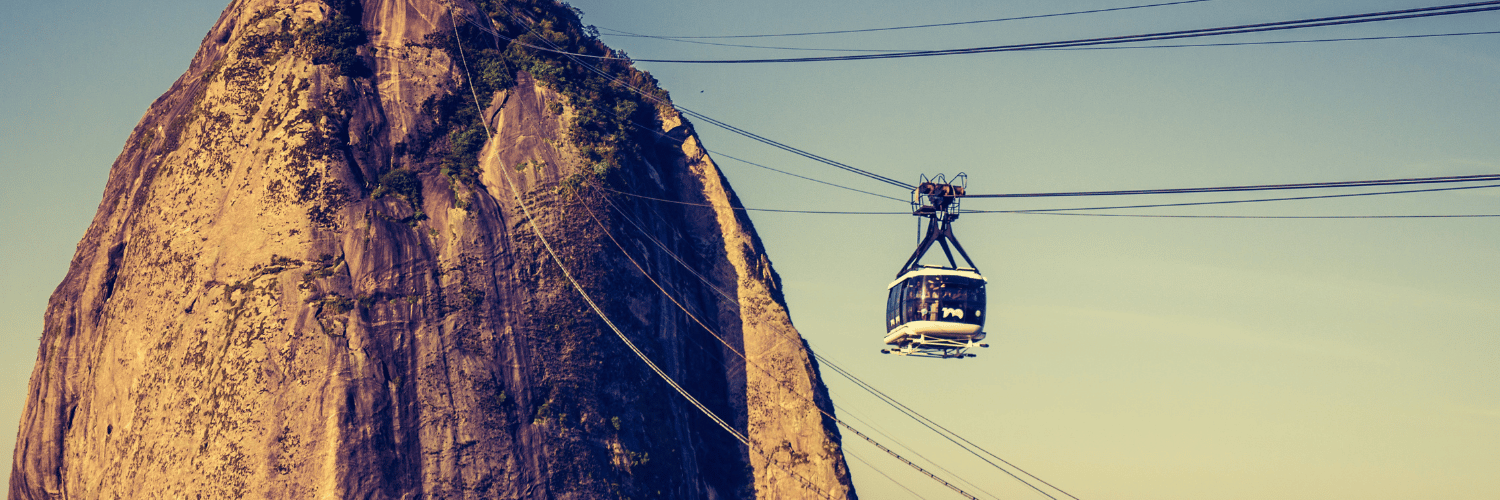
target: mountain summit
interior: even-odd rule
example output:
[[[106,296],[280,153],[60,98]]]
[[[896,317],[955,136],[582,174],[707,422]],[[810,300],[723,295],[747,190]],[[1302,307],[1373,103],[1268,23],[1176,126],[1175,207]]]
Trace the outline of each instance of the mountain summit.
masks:
[[[233,0],[212,29],[185,74],[147,111],[112,167],[100,207],[49,305],[9,480],[11,499],[95,498],[854,498],[831,406],[811,353],[791,323],[776,274],[733,191],[655,80],[600,43],[571,7],[548,0]]]

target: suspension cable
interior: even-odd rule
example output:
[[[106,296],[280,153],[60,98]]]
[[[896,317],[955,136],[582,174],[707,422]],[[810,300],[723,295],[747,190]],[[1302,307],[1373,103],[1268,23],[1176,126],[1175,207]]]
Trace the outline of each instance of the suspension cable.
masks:
[[[814,214],[835,215],[910,215],[910,212],[844,211],[823,211],[778,209],[750,208],[729,206],[731,210],[747,211]],[[704,207],[713,207],[713,204],[678,201],[641,195],[617,190],[601,186],[600,189],[627,196],[680,205]]]
[[[674,260],[685,270],[689,273],[697,278],[704,285],[714,292],[720,298],[720,302],[730,306],[734,306],[738,309],[739,303],[727,294],[726,291],[721,290],[708,279],[691,266],[674,252],[661,242],[661,240],[658,240],[651,236],[651,234],[642,227],[642,222],[638,222],[628,213],[623,209],[616,204],[608,197],[604,197],[601,194],[600,200],[603,200],[605,205],[610,207],[608,208],[614,210],[622,219],[636,229],[637,232],[647,240],[651,240],[651,244],[652,243],[663,251],[666,255]],[[859,420],[859,423],[864,423],[864,424],[872,427],[876,432],[889,440],[893,441],[898,446],[902,447],[912,453],[919,458],[923,459],[933,465],[933,467],[938,467],[938,470],[942,470],[946,473],[950,474],[960,480],[960,482],[964,482],[967,483],[985,494],[995,497],[995,495],[983,488],[965,479],[947,468],[943,467],[931,458],[929,458],[911,447],[906,445],[896,438],[891,435],[887,434],[879,429],[879,426],[873,425],[873,423],[867,422],[863,419],[845,408],[841,407],[835,402],[830,401],[838,411],[844,411],[844,413],[850,413],[854,420]],[[739,354],[737,350],[720,336],[712,330],[705,326],[702,327],[719,342],[729,349],[731,351],[733,351],[741,357],[741,364],[747,368],[752,365],[757,367],[756,368],[763,372],[766,372],[766,375],[771,375],[771,378],[778,378],[775,375],[758,365],[754,365],[754,363],[750,363],[747,356],[742,356],[742,354]],[[818,354],[814,350],[813,356],[820,360],[831,365],[832,365],[832,360],[826,359]],[[830,419],[838,420],[838,417],[833,415],[827,411],[822,411],[822,407],[818,409]],[[688,341],[690,341],[699,348],[703,348],[703,345],[696,341],[688,337]],[[636,264],[636,269],[638,270],[649,279],[652,276],[646,275],[645,270],[639,270],[643,268]],[[685,308],[681,305],[677,305],[691,317],[692,312]],[[630,257],[625,249],[621,247],[621,252],[625,252],[625,257]],[[876,468],[877,473],[879,473],[885,476],[885,473]],[[666,294],[666,290],[659,285],[657,286]],[[869,464],[866,461],[865,464],[870,465],[871,468],[875,468],[873,464]],[[857,457],[856,455],[855,458],[862,462],[865,460]],[[667,296],[670,300],[670,294],[667,294]],[[699,326],[702,326],[702,322],[701,324],[699,320]],[[779,329],[776,333],[781,333]],[[616,243],[616,246],[619,246],[619,243]],[[594,186],[594,188],[598,188],[598,186]],[[694,317],[694,321],[698,320]],[[816,408],[816,404],[814,404],[814,408]],[[797,341],[794,338],[793,341]],[[746,362],[749,365],[745,365]],[[705,352],[706,354],[706,347]]]
[[[1069,47],[1080,47],[1241,34],[1388,21],[1484,12],[1500,10],[1500,0],[1470,3],[1296,20],[1130,35],[1091,38],[1049,42],[1014,44],[968,48],[814,57],[745,59],[632,59],[638,62],[719,64],[818,62],[884,59],[1039,50]]]
[[[1122,214],[1100,213],[1062,212],[1017,212],[1018,215],[1084,216],[1095,217],[1152,218],[1195,219],[1344,219],[1434,219],[1457,218],[1500,218],[1500,214],[1453,214],[1431,215],[1359,215],[1337,216],[1257,216],[1235,215],[1180,215],[1158,214]]]
[[[995,454],[953,432],[928,418],[898,402],[891,398],[872,386],[870,386],[862,380],[833,363],[825,357],[824,357],[815,353],[813,355],[835,370],[835,372],[849,379],[862,389],[865,390],[890,405],[896,408],[903,413],[907,415],[937,433],[952,441],[954,440],[947,435],[951,434],[958,439],[980,451],[1004,463],[1009,466],[1014,468],[1032,478],[1064,494],[1071,498],[1077,499],[1077,497],[1034,475],[1007,461]],[[708,281],[705,277],[693,270],[683,261],[668,249],[664,247],[662,249],[670,254],[682,265],[687,268],[696,276],[707,284],[717,292],[725,299],[729,299],[722,290],[719,290],[710,283]],[[679,203],[698,206],[711,206],[711,205],[683,202],[677,202],[670,200],[663,200],[656,198],[641,196],[601,187],[600,189],[616,193],[635,196],[654,200],[667,201],[671,201],[675,203]],[[848,424],[841,421],[842,420],[834,419],[841,425],[847,428],[861,437],[875,444],[873,440],[864,435],[857,430],[849,427]],[[915,464],[910,464],[911,463],[893,452],[888,451],[888,452],[905,462],[915,467]],[[1091,214],[1082,214],[1060,213],[1052,213],[1052,215],[1093,215]],[[992,463],[990,464],[1009,474],[1010,472]],[[960,444],[959,446],[965,449],[971,453],[975,453],[975,452]],[[635,227],[644,234],[645,230],[638,225]],[[707,329],[709,328],[700,322],[700,325]],[[686,312],[691,316],[693,315],[689,312],[684,308],[685,313]],[[615,207],[616,211],[620,211],[619,207]],[[881,449],[886,450],[890,450],[882,446]],[[1376,194],[1391,194],[1389,193],[1373,193]],[[660,246],[662,245],[658,240],[657,245]],[[939,429],[932,429],[934,425]],[[743,357],[744,356],[736,351],[735,352]],[[641,269],[642,274],[646,272]],[[678,306],[683,307],[679,302]],[[722,337],[719,341],[723,342]],[[1419,190],[1423,192],[1428,190]],[[640,269],[639,265],[637,264],[638,269]],[[1041,492],[1045,495],[1048,493]],[[616,245],[620,245],[617,241]],[[663,289],[663,293],[667,292]],[[623,247],[620,248],[623,252]],[[713,334],[710,328],[710,333]],[[1021,478],[1017,477],[1018,481]],[[1022,483],[1026,482],[1023,479]],[[1033,486],[1034,490],[1037,487]],[[979,457],[983,460],[985,458]],[[1031,486],[1028,482],[1027,485]],[[1019,213],[1025,213],[1024,211]],[[1098,215],[1104,215],[1103,213]],[[714,337],[717,337],[716,333]],[[955,444],[959,444],[956,441]],[[1014,478],[1014,474],[1010,474],[1012,475]],[[635,223],[632,221],[628,221],[630,222]],[[598,222],[596,218],[596,223]],[[674,303],[676,302],[674,298]],[[670,294],[668,294],[669,298]],[[731,349],[733,351],[732,346]]]
[[[611,36],[655,38],[671,40],[686,39],[715,39],[785,37],[889,31],[978,24],[1057,17],[1138,9],[1196,3],[1206,2],[1212,0],[1186,0],[1171,2],[1059,13],[980,20],[891,27],[812,32],[773,34],[705,36],[660,36],[637,34],[609,28],[598,28],[603,30],[612,31],[619,34],[605,34]]]
[[[537,225],[535,219],[507,173],[500,169],[501,176],[510,192],[520,207],[530,227],[567,280],[589,306],[638,358],[685,399],[749,449],[761,455],[770,463],[802,481],[804,485],[821,497],[831,500],[829,496],[809,481],[791,470],[780,466],[772,457],[766,455],[745,436],[739,432],[690,394],[653,362],[610,320],[584,289],[573,277]],[[466,80],[471,78],[469,69],[462,51],[462,42],[458,36],[456,19],[453,19],[455,42],[460,48],[460,56],[465,69]],[[481,120],[485,130],[487,139],[493,140],[494,136],[487,123]],[[466,81],[470,87],[476,107],[481,107],[471,81]],[[451,5],[449,9],[450,19],[454,18]]]
[[[644,237],[663,250],[663,252],[677,262],[685,270],[699,279],[702,283],[719,296],[722,303],[738,308],[738,301],[715,285],[659,240],[654,237],[647,231],[628,213],[617,205],[607,196],[599,196],[609,208],[613,209],[618,214]],[[851,417],[863,424],[869,426],[876,432],[942,471],[988,495],[994,497],[995,495],[968,481],[912,448],[906,445],[896,438],[885,433],[875,425],[868,422],[842,407],[835,402],[830,401],[838,411],[849,413]],[[732,351],[736,351],[734,347],[710,329],[703,327],[713,336]],[[835,364],[831,361],[813,351],[816,358],[830,365]],[[777,378],[759,365],[753,365],[773,378]],[[835,416],[825,411],[823,413],[833,420],[840,420]],[[750,362],[745,356],[741,355],[743,362]],[[777,333],[788,337],[784,332],[777,330]],[[684,312],[692,316],[691,312],[684,308]],[[694,341],[702,349],[701,344]],[[636,269],[641,269],[638,264]],[[796,341],[801,339],[790,339]],[[626,251],[621,247],[622,252]]]
[[[1386,186],[1443,183],[1458,183],[1500,181],[1500,174],[1478,174],[1472,175],[1350,181],[1230,186],[1189,188],[1059,192],[995,194],[964,194],[958,196],[965,198],[1025,198],[1133,195],[1205,193],[1309,189]]]
[[[538,226],[529,209],[511,181],[509,175],[501,169],[501,175],[512,195],[516,200],[533,231],[565,277],[590,307],[638,357],[658,375],[692,404],[717,423],[743,444],[749,445],[749,441],[741,434],[687,392],[653,362],[613,324],[582,287],[571,275]],[[456,21],[455,22],[455,40],[459,43],[461,59],[465,67],[466,79],[469,71],[461,49],[461,41],[457,40]],[[493,134],[487,123],[482,121],[487,137],[493,139]],[[480,105],[476,94],[474,94],[476,107]],[[450,5],[450,18],[452,14]],[[473,86],[469,85],[472,92]]]
[[[1303,44],[1360,41],[1394,40],[1451,37],[1500,34],[1500,31],[1478,31],[1476,32],[1458,32],[1406,35],[1398,35],[1355,37],[1321,38],[1317,39],[1283,40],[1184,44],[1136,45],[1128,46],[1094,46],[1049,48],[1037,49],[1045,51],[1073,51],[1106,50],[1160,49],[1173,48],[1220,47],[1268,45]]]
[[[1500,187],[1500,184],[1489,184],[1485,185],[1406,190],[1308,196],[1217,201],[1152,204],[1072,208],[1014,210],[965,210],[964,213],[1038,213],[1072,211],[1170,207],[1231,204],[1301,200],[1355,197],[1400,194],[1463,190]]]
[[[1475,182],[1489,180],[1500,180],[1500,174],[1484,174],[1480,175],[1326,183],[1316,183],[1174,189],[1082,192],[966,195],[975,198],[1006,198],[1072,196],[1095,196],[1139,194],[1195,193],[1245,191],[1280,189],[1306,189],[1328,187],[1350,187],[1413,184],[1440,182]],[[577,60],[575,56],[592,57],[588,55],[537,47],[513,39],[481,25],[473,19],[465,18],[473,25],[493,35],[508,39],[527,47],[559,53],[567,56],[577,64],[655,102],[676,107],[679,111],[730,131],[802,156],[906,189],[912,190],[913,186],[813,154],[760,136],[688,109],[679,107],[633,87],[587,63]],[[893,199],[889,197],[809,178],[731,157],[738,161],[836,187]],[[825,213],[818,211],[802,211],[763,209],[749,209],[757,211],[778,211],[792,213]],[[1445,8],[1451,6],[1390,12],[1411,12]],[[1500,1],[1492,1],[1460,6],[1496,4]],[[1390,13],[1381,13],[1339,17],[1356,17]],[[1042,211],[1085,210],[1081,209],[1053,209]],[[1009,213],[1029,213],[1034,211],[1005,211]],[[826,213],[854,215],[847,212],[826,212]],[[1381,218],[1407,218],[1402,216],[1386,216]],[[993,211],[976,211],[973,213],[993,213]],[[515,15],[507,10],[511,17],[519,20]]]
[[[874,390],[873,386],[869,386],[863,381],[854,376],[825,357],[819,355],[814,352],[813,355],[819,360],[827,364],[838,373],[856,383],[856,385],[867,392],[870,392],[887,404],[897,408],[898,411],[905,413],[911,411],[907,415],[934,432],[939,434],[960,447],[963,448],[991,465],[1001,470],[1026,485],[1046,496],[1055,500],[1057,500],[1049,494],[1006,470],[991,462],[974,452],[966,448],[943,433],[932,427],[934,425],[938,425],[938,427],[947,432],[977,448],[993,457],[1000,460],[1008,465],[1037,480],[1042,482],[1048,486],[1077,500],[1078,498],[1042,480],[1020,468],[983,449],[953,432],[946,429],[934,422],[919,414],[913,417],[912,413],[917,413],[899,402],[894,402],[894,399],[877,390]],[[896,453],[890,450],[871,438],[870,438],[837,417],[825,411],[822,412],[828,417],[855,434],[890,454],[894,457],[915,468],[921,472],[928,475],[934,479],[939,481],[946,485],[947,483],[936,476],[925,470]],[[657,286],[663,293],[668,295],[669,298],[691,318],[712,335],[737,355],[744,359],[747,364],[750,364],[761,370],[776,379],[776,377],[763,368],[753,364],[745,355],[734,349],[735,348],[717,334],[710,328],[697,319],[697,318],[680,303],[671,297],[661,285],[657,284]],[[632,220],[630,220],[627,214],[617,206],[615,206],[605,197],[605,201],[624,217],[643,235],[650,239],[676,260],[680,264],[687,268],[687,264],[678,257],[669,249],[653,238],[639,225]],[[724,292],[711,284],[708,280],[695,270],[688,268],[690,272],[696,276],[712,289],[717,292],[725,301],[729,301],[733,300]],[[647,274],[645,270],[630,257],[623,247],[618,241],[615,241],[616,246],[618,247],[643,275]],[[935,462],[925,457],[922,457],[941,469],[943,468]],[[974,486],[990,496],[996,496],[986,491],[985,491],[977,486]],[[777,332],[785,336],[790,337],[790,335],[777,329]],[[648,275],[646,276],[655,284],[657,282]],[[608,230],[603,228],[602,224],[599,226],[606,231],[608,235]],[[595,219],[596,224],[600,224],[596,217]],[[946,473],[953,474],[953,473],[943,469]],[[885,401],[888,397],[891,401]],[[921,456],[921,454],[917,452],[917,456]],[[591,211],[590,211],[591,218],[593,215]],[[926,422],[931,422],[931,426]],[[792,339],[796,341],[801,339]],[[963,480],[960,476],[959,480]],[[613,236],[610,237],[613,241]]]
[[[704,150],[717,156],[726,158],[753,166],[798,178],[846,190],[883,198],[907,204],[909,200],[902,199],[853,188],[796,174],[739,158],[720,152],[709,149],[705,147]],[[644,130],[657,136],[681,144],[685,144],[686,140],[673,137],[661,131],[633,122],[630,124],[639,129]]]
[[[873,470],[878,474],[890,481],[917,498],[922,500],[926,500],[926,498],[907,487],[867,461],[851,452],[847,452],[847,454]]]
[[[648,99],[674,107],[682,112],[737,133],[823,163],[842,168],[846,167],[855,173],[868,174],[864,171],[758,136],[685,108],[667,102],[631,86],[589,64],[580,61],[575,57],[597,57],[529,45],[482,26],[472,19],[467,19],[471,24],[488,33],[534,49],[559,53],[567,56],[577,64],[618,84]],[[1427,190],[1406,191],[1289,198],[1130,206],[996,211],[992,210],[964,211],[968,213],[989,213],[1044,214],[1085,210],[1098,210],[1124,208],[1145,208],[1278,201],[1417,192],[1423,192]],[[1378,219],[1417,218],[1488,218],[1498,216],[1494,214],[1421,215],[1349,216],[1213,216],[1134,214],[1108,214],[1114,217],[1171,218],[1228,218],[1251,219],[1347,219],[1359,218]],[[761,209],[735,207],[739,210],[790,213],[841,215],[879,215],[895,214],[899,212],[861,212]],[[1022,197],[1110,195],[1114,192],[1079,192],[1075,193],[1043,193],[1007,195],[973,195],[970,197]],[[1239,186],[1224,188],[1189,188],[1209,192],[1226,191],[1234,187],[1243,190],[1264,190],[1242,188],[1265,188],[1302,189],[1295,184],[1287,185]],[[1500,177],[1492,173],[1472,176],[1454,176],[1446,179],[1459,179],[1466,178],[1470,180],[1446,180],[1434,182],[1473,182],[1483,180],[1487,177]],[[1378,181],[1352,181],[1346,184],[1390,182],[1409,180],[1425,180],[1419,179],[1397,179]],[[1138,192],[1119,192],[1119,194],[1157,194],[1149,191],[1168,192],[1173,190],[1137,190]],[[1459,5],[1463,7],[1478,5],[1500,4],[1500,0]],[[1355,17],[1391,13],[1387,12],[1339,17]],[[1410,10],[1419,11],[1454,7],[1454,6]],[[663,202],[690,204],[671,200],[655,199]],[[888,178],[882,178],[889,183],[900,183]],[[901,184],[904,189],[913,189],[910,185]],[[515,14],[507,11],[512,18],[516,18]],[[1499,6],[1486,10],[1500,10]],[[1191,192],[1186,190],[1175,190],[1179,192]],[[633,196],[641,196],[628,193],[621,193]],[[1433,180],[1446,178],[1424,178]],[[1307,188],[1323,186],[1311,186],[1309,182]]]
[[[940,436],[945,433],[950,434],[954,437],[1036,480],[1054,489],[1075,500],[1079,500],[1077,497],[1005,460],[997,455],[981,447],[903,404],[843,369],[830,363],[835,370],[855,384],[890,405],[911,417],[924,425],[928,423],[941,429]]]
[[[954,50],[893,51],[885,50],[867,50],[877,54],[859,54],[855,56],[787,57],[780,59],[727,59],[705,60],[651,59],[629,59],[623,57],[568,53],[554,48],[537,47],[512,39],[517,44],[537,50],[601,60],[628,60],[645,63],[777,63],[832,62],[836,60],[899,59],[906,57],[958,56],[959,54],[1014,53],[1018,51],[1095,50],[1125,50],[1132,48],[1223,47],[1234,45],[1308,44],[1316,42],[1378,41],[1382,39],[1431,38],[1439,36],[1495,35],[1500,32],[1436,33],[1432,35],[1376,36],[1369,38],[1350,38],[1316,39],[1312,41],[1270,41],[1227,44],[1132,45],[1126,48],[1114,45],[1212,36],[1239,35],[1244,33],[1277,32],[1314,27],[1339,26],[1350,24],[1372,23],[1449,15],[1496,11],[1500,8],[1481,8],[1488,3],[1475,3],[1475,5],[1460,5],[1404,11],[1378,12],[1340,17],[1235,26],[1140,35],[1130,35],[1056,42],[1035,42],[1031,44],[996,45],[992,47],[958,48]],[[802,48],[776,47],[754,47],[743,45],[752,48],[780,48],[784,50],[802,50]],[[1411,13],[1418,11],[1444,11]]]
[[[1263,216],[1241,215],[1177,215],[1155,214],[1108,214],[1075,212],[1071,211],[1129,208],[1164,207],[1210,204],[1246,203],[1392,194],[1496,187],[1500,185],[1488,185],[1458,188],[1366,193],[1288,198],[1237,200],[1230,201],[1149,205],[1121,207],[1086,207],[1055,209],[983,210],[962,210],[966,214],[1054,215],[1154,218],[1208,218],[1231,219],[1418,219],[1441,218],[1485,218],[1500,217],[1500,214],[1449,214],[1427,215],[1360,215],[1338,216]],[[836,211],[797,210],[738,207],[730,206],[734,210],[779,213],[830,215],[910,215],[910,212]],[[712,207],[712,204],[686,202],[642,195],[600,187],[602,189],[626,196],[686,206]]]
[[[1500,34],[1500,31],[1479,31],[1477,32],[1457,32],[1404,35],[1397,35],[1284,40],[1183,44],[1133,45],[1124,46],[1116,45],[1105,45],[1051,48],[1038,48],[1037,51],[1074,51],[1107,50],[1157,49],[1168,48],[1217,47],[1264,45],[1297,44],[1412,39]],[[850,49],[832,48],[767,46],[710,42],[669,38],[662,38],[669,41],[729,47],[774,50],[841,52],[888,53],[911,52],[913,49]]]
[[[685,115],[698,119],[742,136],[791,153],[800,156],[906,190],[916,189],[913,185],[839,162],[742,129],[687,108],[678,105],[630,85],[621,79],[578,59],[578,57],[590,57],[608,59],[621,59],[610,56],[595,56],[580,54],[562,50],[545,37],[537,36],[540,40],[552,48],[539,47],[529,44],[482,26],[472,18],[469,22],[485,32],[523,46],[539,50],[563,55],[579,66],[604,78],[615,84],[638,94],[644,98],[660,105],[670,107]],[[527,27],[528,31],[534,35],[535,31],[506,7],[505,12],[514,20]]]
[[[982,451],[1033,478],[1043,482],[1044,484],[1077,500],[1077,498],[1058,488],[1042,480],[1020,468],[1004,460],[990,452],[957,435],[939,425],[938,426],[942,431],[932,428],[936,423],[919,414],[913,415],[915,411],[897,402],[893,404],[892,400],[885,402],[907,415],[934,432],[942,436],[949,441],[962,448],[994,467],[998,469],[1049,498],[1056,499],[1049,494],[1001,467],[997,465],[975,452],[967,448],[942,432],[944,431],[957,437],[970,445],[980,449]],[[743,358],[746,363],[753,365],[747,357],[736,349],[695,316],[683,305],[670,295],[662,286],[649,276],[649,274],[637,263],[629,255],[618,241],[615,241],[615,245],[620,249],[638,270],[655,284],[662,293],[667,295],[669,299],[680,308],[701,327],[707,331],[737,355]],[[914,464],[870,438],[837,417],[825,411],[819,409],[831,419],[872,444],[886,451],[895,457],[920,471],[941,482],[948,484],[936,476]],[[607,197],[604,197],[605,201],[611,205],[616,211],[621,213],[622,216],[626,217],[628,222],[635,226],[637,230],[657,244],[664,251],[672,255],[677,262],[687,268],[687,264],[678,257],[669,249],[653,238],[641,227],[628,217],[618,206],[614,206],[612,202],[609,201]],[[820,355],[813,352],[814,356],[828,364],[837,372],[855,382],[860,387],[868,392],[872,391],[874,387],[867,387],[863,381],[853,376],[840,367]],[[689,267],[689,271],[696,276],[712,289],[719,293],[722,298],[727,301],[731,299],[721,290],[711,284],[699,273]],[[882,392],[875,390],[871,393],[884,401],[889,397]],[[590,209],[590,216],[594,218],[595,222],[600,225],[601,230],[604,230],[608,234],[608,230],[600,223]],[[754,366],[773,378],[777,378],[776,377],[757,365]],[[785,336],[789,335],[778,330],[778,332]],[[610,239],[615,240],[611,234]],[[994,496],[986,491],[984,493]],[[938,465],[934,461],[933,465]],[[796,341],[801,339],[792,339]],[[928,422],[933,424],[929,426]],[[911,411],[910,414],[905,412]],[[985,491],[981,488],[980,490]]]
[[[594,310],[615,332],[632,350],[636,352],[637,355],[662,377],[677,390],[681,394],[692,402],[727,430],[748,446],[750,446],[750,442],[731,427],[721,420],[705,407],[679,386],[668,376],[658,368],[638,349],[624,335],[603,313],[601,309],[595,304],[583,289],[571,276],[567,269],[563,265],[560,259],[546,240],[537,226],[535,220],[531,215],[524,201],[520,196],[514,185],[511,181],[508,175],[501,172],[511,193],[515,198],[525,214],[531,227],[548,251],[551,256],[574,287],[578,291]],[[898,181],[871,173],[852,167],[834,162],[818,156],[790,147],[748,132],[728,125],[713,119],[684,108],[677,108],[681,111],[692,116],[699,118],[726,129],[740,134],[770,145],[772,145],[785,150],[814,159],[818,161],[836,166],[843,165],[839,168],[843,168],[852,172],[867,176],[868,177],[902,187],[910,188],[911,186]],[[859,435],[865,438],[877,446],[912,466],[917,467],[916,465],[909,462],[897,455],[892,451],[882,446],[865,436],[842,421],[838,421],[838,423]],[[464,59],[463,63],[465,67],[466,75],[469,71],[464,57],[462,51],[462,44],[459,40],[459,47],[461,59]],[[480,105],[479,104],[476,92],[471,83],[470,87],[471,93],[474,97],[476,106]],[[632,87],[626,85],[626,87],[636,91],[644,96],[650,97],[659,102],[661,101]],[[597,73],[609,77],[609,75],[603,73],[590,65],[583,65]],[[1243,201],[1229,202],[1219,202],[1222,203],[1233,203],[1255,201],[1280,201],[1278,200],[1241,200]],[[487,136],[493,137],[486,121],[484,124]],[[1403,192],[1439,191],[1449,189],[1435,189],[1433,190],[1400,191]],[[1342,196],[1356,196],[1368,194],[1393,194],[1391,193],[1363,193],[1365,194],[1347,195],[1339,195]],[[927,474],[945,484],[949,484],[934,475]],[[457,23],[455,19],[454,22],[455,38],[457,38]],[[1041,211],[1015,211],[1015,213],[1024,213],[1039,212]],[[1287,199],[1296,199],[1319,198],[1317,197],[1307,197],[1303,198],[1284,198]],[[1493,9],[1479,9],[1473,11],[1484,10],[1495,10],[1500,9],[1500,6]],[[1104,208],[1138,208],[1136,207],[1101,207]],[[950,484],[949,486],[962,493],[962,491]],[[1489,187],[1500,186],[1500,185],[1495,185],[1491,186],[1476,186],[1479,187]],[[450,7],[450,18],[454,15]],[[742,357],[745,357],[742,353],[735,352]],[[596,217],[594,222],[601,224]],[[1451,189],[1469,189],[1467,188],[1448,188]],[[982,196],[985,197],[1003,197],[1001,196]],[[1055,210],[1070,210],[1068,209],[1052,209]],[[618,77],[613,79],[618,83]],[[1487,3],[1500,3],[1500,2],[1484,2]],[[661,290],[666,294],[665,288]],[[1143,193],[1130,193],[1133,194],[1145,194]],[[1444,15],[1445,14],[1431,14],[1434,15]],[[575,54],[569,54],[570,58]],[[607,235],[609,230],[605,229]],[[1211,191],[1200,191],[1203,192],[1213,192]],[[610,235],[611,240],[615,239]],[[679,302],[678,306],[683,307]],[[574,59],[575,62],[582,63]],[[1161,205],[1164,206],[1173,206],[1171,205]],[[592,211],[589,215],[593,216]],[[675,298],[672,302],[676,303]],[[1080,209],[1071,209],[1075,211]],[[992,211],[989,213],[998,213]],[[616,242],[617,246],[619,244],[617,240]],[[1331,197],[1339,197],[1337,196],[1328,196]],[[667,294],[670,299],[671,295]],[[511,14],[513,18],[515,14]],[[1123,195],[1127,193],[1119,193]],[[699,276],[701,280],[703,276]],[[686,312],[686,308],[682,309]],[[691,316],[691,312],[687,314]],[[919,466],[917,470],[921,470]],[[670,201],[668,200],[660,200],[663,201]],[[628,252],[626,255],[629,258]],[[653,278],[653,283],[656,283]],[[1043,492],[1044,496],[1047,493]],[[630,260],[634,263],[633,259]],[[660,288],[659,284],[656,285]],[[970,496],[968,497],[972,498],[974,497]],[[621,249],[623,252],[623,247]],[[969,496],[965,493],[966,496]]]
[[[774,380],[791,394],[803,399],[825,416],[868,442],[915,469],[964,496],[973,500],[979,500],[965,491],[910,461],[854,428],[831,413],[819,407],[817,403],[802,396],[785,380],[751,361],[747,355],[736,348],[690,311],[670,293],[654,278],[627,252],[623,246],[603,224],[582,199],[574,191],[573,196],[578,200],[593,221],[614,244],[634,267],[653,284],[656,288],[700,327],[706,331],[737,356],[741,358],[747,366],[753,366]]]

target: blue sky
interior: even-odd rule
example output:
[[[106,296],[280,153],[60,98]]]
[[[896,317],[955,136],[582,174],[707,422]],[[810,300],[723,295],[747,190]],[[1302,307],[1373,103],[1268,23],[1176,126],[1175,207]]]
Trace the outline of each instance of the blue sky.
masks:
[[[990,348],[965,361],[900,358],[879,354],[884,288],[915,244],[911,217],[755,214],[755,223],[785,284],[793,319],[818,352],[954,431],[1083,499],[1500,497],[1500,327],[1500,219],[1255,220],[1134,218],[968,214],[955,225],[959,237],[990,281]],[[818,154],[898,179],[965,171],[975,193],[1184,187],[1500,173],[1500,34],[1451,38],[1241,47],[1035,52],[878,61],[767,65],[680,65],[643,62],[680,105]],[[223,5],[172,1],[121,3],[64,1],[0,5],[0,148],[0,284],[0,423],[0,448],[11,450],[48,298],[98,204],[110,164],[145,109],[181,72]],[[778,33],[949,22],[1136,5],[1128,0],[907,2],[783,1],[612,2],[578,1],[586,24],[640,33],[679,35]],[[1180,6],[959,27],[839,36],[743,39],[752,44],[828,48],[935,49],[1140,33],[1440,5],[1430,0],[1331,1],[1217,0]],[[1042,497],[900,416],[825,369],[840,411],[891,437],[876,437],[906,454],[908,447],[994,495]],[[1216,215],[1500,214],[1500,189],[1342,199],[1145,210],[1130,213]],[[900,211],[903,204],[827,188],[719,157],[718,162],[748,207]],[[868,500],[952,495],[851,436],[845,439],[860,495]],[[698,131],[709,149],[804,175],[898,197],[905,194],[699,123]],[[1372,36],[1494,30],[1500,12],[1235,38],[1227,41]],[[723,58],[785,54],[608,36],[606,42],[639,58]],[[1032,201],[967,200],[966,209],[1001,209],[1092,205],[1102,200]],[[1166,201],[1226,199],[1222,196],[1161,198]]]

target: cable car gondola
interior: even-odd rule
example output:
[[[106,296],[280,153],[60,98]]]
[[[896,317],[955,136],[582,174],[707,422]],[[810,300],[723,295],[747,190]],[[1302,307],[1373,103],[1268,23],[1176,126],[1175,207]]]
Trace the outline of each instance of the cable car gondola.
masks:
[[[986,310],[985,279],[952,233],[952,222],[960,216],[958,198],[965,194],[967,175],[960,172],[950,183],[941,174],[932,180],[923,176],[912,197],[913,215],[929,219],[925,236],[888,288],[886,345],[893,346],[881,352],[912,356],[950,358],[975,357],[968,350],[973,347],[989,347],[976,342],[986,337],[983,328]],[[935,242],[942,248],[950,266],[920,265],[921,259]],[[969,266],[961,268],[953,257],[954,249]]]

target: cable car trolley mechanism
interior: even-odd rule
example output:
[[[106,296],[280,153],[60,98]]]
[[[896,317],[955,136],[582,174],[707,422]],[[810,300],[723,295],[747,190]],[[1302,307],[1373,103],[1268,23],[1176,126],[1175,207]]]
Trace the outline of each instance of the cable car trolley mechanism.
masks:
[[[953,234],[952,224],[959,216],[959,198],[966,194],[967,174],[959,173],[950,181],[940,174],[931,180],[924,175],[912,195],[913,216],[928,218],[927,229],[917,248],[888,287],[886,344],[892,347],[880,351],[906,356],[949,358],[975,357],[968,349],[989,346],[978,342],[986,337],[983,328],[986,305],[985,285],[986,281]],[[948,267],[923,265],[919,262],[935,242],[945,253]],[[968,267],[959,267],[952,250],[957,251]]]

